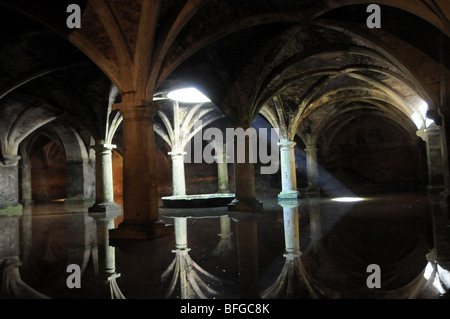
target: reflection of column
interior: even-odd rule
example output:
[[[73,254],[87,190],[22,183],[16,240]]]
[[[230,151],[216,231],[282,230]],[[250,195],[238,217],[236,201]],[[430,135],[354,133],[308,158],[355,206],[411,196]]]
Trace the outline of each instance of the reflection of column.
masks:
[[[2,245],[0,249],[0,265],[1,277],[0,298],[14,298],[21,299],[48,298],[48,297],[36,291],[26,284],[22,279],[18,268],[22,265],[19,258],[20,247],[19,236],[19,215],[14,216],[7,212],[0,212],[0,243],[9,243],[6,245]]]
[[[142,101],[125,101],[115,105],[120,111],[123,116],[123,143],[125,146],[123,156],[123,204],[124,218],[121,224],[115,229],[111,229],[111,238],[148,239],[164,235],[173,230],[167,226],[159,219],[158,208],[157,177],[154,141],[153,116],[157,108],[155,104]]]
[[[226,215],[222,215],[224,216],[220,216],[220,235],[219,233],[220,239],[219,243],[216,247],[212,252],[212,256],[227,258],[229,252],[234,252],[235,248],[235,246],[232,241],[231,236],[232,236],[232,232],[230,230],[230,217]]]
[[[311,195],[316,194],[320,192],[319,181],[318,171],[317,154],[317,147],[309,145],[305,149],[306,157],[307,175],[308,185],[306,191],[306,193]]]
[[[185,172],[184,167],[184,155],[187,153],[183,151],[184,152],[170,152],[167,154],[171,155],[172,163],[172,171],[173,191],[173,196],[185,196],[186,194]]]
[[[310,233],[311,243],[310,243],[313,254],[317,254],[318,250],[319,243],[322,236],[321,225],[321,209],[320,204],[313,199],[308,199],[308,208],[310,219]]]
[[[99,294],[105,294],[105,297],[112,299],[125,299],[118,285],[116,280],[121,274],[116,273],[115,256],[115,248],[109,245],[109,230],[114,227],[114,219],[120,214],[120,210],[113,213],[91,213],[89,215],[95,219],[97,227],[97,241],[98,263],[98,272],[97,277],[99,285]]]
[[[166,294],[166,298],[172,297],[177,289],[179,289],[179,298],[184,299],[191,299],[196,298],[207,299],[211,297],[217,297],[220,293],[212,288],[213,285],[218,284],[220,285],[223,280],[207,272],[203,269],[195,262],[191,258],[188,253],[189,251],[187,237],[187,217],[174,217],[175,237],[175,250],[171,251],[175,253],[175,258],[169,266],[164,272],[161,277],[163,283],[169,282]]]
[[[314,297],[315,295],[308,280],[307,275],[300,257],[302,254],[300,250],[299,233],[299,226],[298,201],[279,201],[279,203],[283,208],[284,231],[285,237],[285,263],[281,272],[275,282],[262,293],[262,298],[291,298]]]
[[[32,206],[25,206],[23,209],[23,214],[20,219],[20,234],[19,236],[22,243],[21,255],[21,259],[24,265],[24,268],[27,268],[31,266],[29,260],[30,254],[31,256],[33,234],[32,229],[33,223],[32,210]]]
[[[283,207],[283,217],[284,225],[285,241],[285,245],[286,255],[290,255],[301,256],[299,237],[299,223],[298,204],[286,204],[288,205],[281,204]]]
[[[282,190],[278,196],[279,199],[296,199],[298,195],[296,176],[295,157],[294,152],[295,142],[288,140],[284,140],[278,143],[280,147],[280,160],[281,172]]]
[[[238,256],[239,266],[240,288],[240,298],[260,298],[259,285],[258,248],[258,242],[257,219],[255,215],[248,215],[248,213],[240,213],[236,218]]]
[[[229,187],[228,174],[228,168],[227,157],[226,152],[224,147],[217,147],[216,150],[217,153],[216,158],[218,174],[218,193],[230,193]]]

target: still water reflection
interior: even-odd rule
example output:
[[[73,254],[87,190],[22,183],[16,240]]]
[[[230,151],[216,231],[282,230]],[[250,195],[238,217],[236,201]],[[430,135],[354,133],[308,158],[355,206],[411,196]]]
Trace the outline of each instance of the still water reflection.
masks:
[[[233,298],[439,298],[442,287],[435,283],[436,264],[428,261],[433,251],[433,228],[429,202],[425,196],[417,194],[398,194],[393,196],[373,197],[357,202],[338,202],[322,198],[301,199],[297,202],[279,202],[270,199],[264,202],[264,210],[256,213],[228,212],[226,207],[195,209],[160,209],[161,216],[166,222],[174,225],[174,234],[149,241],[109,245],[107,229],[113,227],[113,220],[93,218],[85,208],[75,207],[69,208],[60,203],[25,207],[23,216],[2,218],[1,256],[12,256],[2,279],[2,297],[37,298]],[[81,288],[67,288],[67,281],[70,274],[66,271],[69,264],[79,265],[81,273]],[[380,288],[369,288],[367,282],[378,279],[367,267],[374,264],[379,266]]]

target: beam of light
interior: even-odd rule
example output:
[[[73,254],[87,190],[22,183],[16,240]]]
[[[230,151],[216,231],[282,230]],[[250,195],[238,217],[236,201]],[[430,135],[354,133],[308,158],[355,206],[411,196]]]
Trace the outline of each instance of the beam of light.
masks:
[[[203,103],[210,102],[210,99],[202,93],[195,88],[183,88],[185,89],[180,89],[169,92],[167,96],[168,98],[179,102],[190,103]]]
[[[333,198],[332,201],[343,202],[357,202],[365,200],[363,199],[365,198],[357,197],[336,197],[338,198]]]

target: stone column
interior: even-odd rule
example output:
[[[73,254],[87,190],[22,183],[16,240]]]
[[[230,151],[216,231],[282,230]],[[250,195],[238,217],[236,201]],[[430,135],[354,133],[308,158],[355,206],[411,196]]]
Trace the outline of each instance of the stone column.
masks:
[[[157,108],[156,104],[143,101],[125,101],[114,106],[120,110],[123,117],[123,143],[124,147],[123,162],[123,204],[124,218],[121,224],[117,228],[110,231],[111,239],[149,239],[167,234],[168,232],[172,232],[172,228],[168,227],[159,219],[158,208],[158,197],[155,152],[154,142],[153,119],[154,113]]]
[[[428,193],[435,194],[441,192],[444,188],[442,157],[441,140],[440,128],[437,125],[433,124],[428,128],[417,132],[417,134],[426,144],[427,159],[428,171],[428,182],[427,189]]]
[[[317,158],[317,148],[309,144],[305,149],[306,156],[307,174],[308,185],[306,191],[306,195],[316,195],[320,193],[319,178]]]
[[[11,216],[22,215],[22,206],[19,202],[19,175],[18,164],[21,157],[16,155],[2,155],[2,161],[3,165],[0,165],[0,215]]]
[[[216,154],[216,159],[218,175],[218,193],[230,193],[229,187],[228,174],[228,168],[227,157],[226,153],[225,148],[220,149],[216,147],[217,156]]]
[[[23,163],[21,166],[21,203],[24,205],[29,205],[33,204],[32,193],[31,171],[31,168],[29,164]]]
[[[186,184],[185,180],[184,159],[184,155],[187,153],[183,151],[181,152],[171,152],[167,153],[171,156],[172,162],[172,172],[173,196],[186,196]]]
[[[244,135],[245,140],[243,144],[245,149],[238,149],[238,145],[242,144],[238,142],[238,136],[234,136],[234,169],[235,181],[234,179],[235,187],[235,198],[228,206],[228,211],[254,211],[262,209],[262,203],[256,199],[255,191],[254,170],[254,166],[249,159],[251,149],[250,146],[250,140],[248,135]],[[245,156],[245,160],[243,163],[239,163],[238,158],[238,152],[244,152]],[[250,126],[243,126],[244,131]]]
[[[282,191],[279,193],[278,198],[280,200],[286,199],[287,200],[297,199],[298,195],[296,176],[295,157],[294,152],[295,142],[288,140],[283,140],[278,143],[280,147],[280,163],[281,173]]]
[[[112,161],[112,149],[116,146],[109,144],[98,144],[93,147],[96,155],[96,170],[95,175],[96,197],[94,206],[89,209],[90,212],[102,212],[108,210],[121,210],[120,206],[116,205],[114,201],[114,188],[113,184]]]
[[[87,207],[91,205],[95,202],[95,169],[91,162],[87,160],[68,160],[66,163],[67,197],[64,204],[69,210],[73,207],[82,206],[86,205]]]

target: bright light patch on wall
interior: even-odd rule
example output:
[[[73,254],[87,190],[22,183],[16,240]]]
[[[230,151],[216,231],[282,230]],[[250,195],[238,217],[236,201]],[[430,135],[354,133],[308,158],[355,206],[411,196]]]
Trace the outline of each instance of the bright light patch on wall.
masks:
[[[339,197],[337,198],[333,198],[332,201],[343,202],[357,202],[365,200],[363,199],[365,198],[357,197]]]
[[[419,111],[423,118],[427,117],[426,116],[426,115],[428,108],[428,103],[425,101],[421,100],[419,103],[418,107]]]
[[[417,112],[415,112],[411,117],[414,123],[419,130],[423,125],[424,123],[424,120],[422,116]]]
[[[207,97],[202,93],[195,88],[183,88],[185,89],[180,89],[169,92],[167,96],[168,98],[179,102],[190,103],[203,103],[210,102],[210,99]]]
[[[432,124],[430,122],[429,124],[429,119],[425,118],[428,110],[428,104],[425,100],[420,100],[417,105],[418,112],[413,113],[411,117],[414,123],[418,129],[422,128],[423,126],[427,127]]]
[[[425,120],[426,126],[427,128],[434,123],[434,120],[427,118]]]

